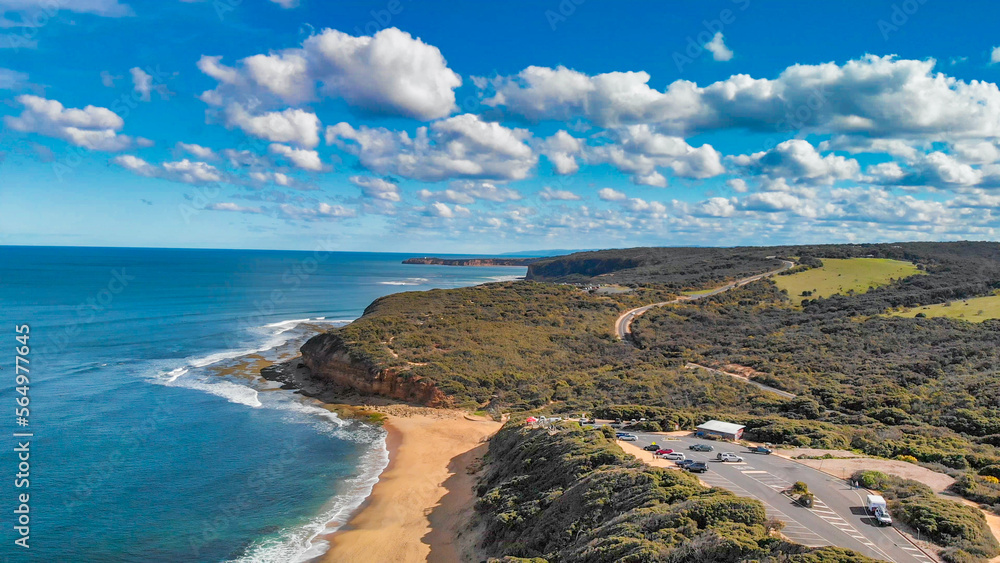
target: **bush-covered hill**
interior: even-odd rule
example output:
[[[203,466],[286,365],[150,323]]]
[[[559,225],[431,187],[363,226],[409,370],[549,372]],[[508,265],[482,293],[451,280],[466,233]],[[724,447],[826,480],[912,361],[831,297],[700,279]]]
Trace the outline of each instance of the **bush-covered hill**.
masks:
[[[680,408],[745,405],[761,395],[756,389],[718,376],[707,377],[685,370],[675,362],[643,353],[614,339],[613,322],[627,308],[672,297],[668,292],[645,289],[610,296],[594,295],[571,286],[521,282],[507,282],[466,288],[395,294],[376,300],[357,321],[313,338],[302,348],[304,360],[314,371],[361,390],[370,384],[385,395],[410,386],[415,394],[398,397],[427,403],[429,384],[441,393],[435,404],[522,409],[547,406],[563,410],[589,411],[596,405],[615,403],[662,403],[667,397]]]
[[[491,440],[484,473],[477,488],[477,527],[481,528],[485,554],[508,561],[597,563],[626,562],[713,562],[866,563],[872,560],[851,551],[835,548],[814,549],[787,542],[771,532],[775,524],[769,521],[759,501],[701,485],[696,477],[683,472],[645,466],[614,444],[612,434],[566,422],[555,430],[529,428],[509,422]]]

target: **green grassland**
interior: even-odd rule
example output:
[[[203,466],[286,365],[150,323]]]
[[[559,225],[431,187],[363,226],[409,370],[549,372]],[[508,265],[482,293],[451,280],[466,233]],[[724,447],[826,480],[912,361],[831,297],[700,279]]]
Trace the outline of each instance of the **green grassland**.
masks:
[[[926,317],[944,317],[975,322],[980,322],[990,319],[1000,318],[1000,293],[989,296],[977,297],[937,304],[908,308],[888,313],[895,316],[912,318],[921,313]]]
[[[899,279],[922,273],[913,263],[903,261],[877,258],[863,258],[833,259],[823,258],[823,267],[815,268],[784,276],[777,276],[773,279],[780,289],[785,290],[794,302],[796,297],[827,297],[837,294],[847,295],[864,293],[871,288],[886,285],[894,279]]]

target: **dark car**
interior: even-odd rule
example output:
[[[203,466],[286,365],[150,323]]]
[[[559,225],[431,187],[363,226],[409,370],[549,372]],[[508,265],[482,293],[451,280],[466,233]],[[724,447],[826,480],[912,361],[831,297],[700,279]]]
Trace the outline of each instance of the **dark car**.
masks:
[[[693,473],[702,473],[707,472],[709,468],[707,464],[703,462],[693,462],[685,467],[686,470]]]
[[[705,444],[694,444],[689,446],[689,450],[704,452],[709,452],[714,450],[713,446]]]
[[[764,446],[752,446],[748,448],[750,452],[760,454],[769,455],[773,452],[771,449]]]
[[[680,460],[675,462],[676,465],[683,469],[688,467],[689,466],[694,463],[697,463],[693,460],[689,459],[683,459],[685,460]]]
[[[654,452],[659,450],[660,448],[661,447],[654,443],[643,447],[644,450]]]

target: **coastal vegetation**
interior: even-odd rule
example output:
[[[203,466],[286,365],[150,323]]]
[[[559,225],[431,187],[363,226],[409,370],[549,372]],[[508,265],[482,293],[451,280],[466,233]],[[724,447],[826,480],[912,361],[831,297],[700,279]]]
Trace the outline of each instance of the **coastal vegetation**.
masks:
[[[764,506],[757,500],[736,496],[722,489],[706,487],[689,473],[646,466],[616,446],[613,433],[568,422],[544,430],[509,421],[490,441],[485,468],[477,488],[476,525],[483,531],[481,549],[495,561],[528,562],[571,561],[583,563],[704,561],[721,563],[742,561],[807,563],[816,562],[866,563],[873,560],[841,548],[808,548],[782,540],[778,532],[781,524],[766,517]]]
[[[912,262],[878,258],[849,258],[847,259],[823,259],[820,266],[808,268],[790,275],[776,276],[774,281],[778,288],[785,291],[789,296],[827,297],[837,294],[847,295],[866,292],[871,288],[886,285],[896,279],[900,279],[922,273]]]
[[[943,317],[963,320],[970,322],[982,322],[986,320],[1000,318],[1000,295],[994,294],[989,296],[975,297],[942,303],[921,306],[891,311],[891,316],[929,318]]]
[[[916,481],[900,478],[876,471],[859,471],[851,477],[866,488],[880,491],[889,501],[890,512],[899,520],[936,543],[947,547],[940,555],[950,563],[963,563],[988,559],[1000,554],[1000,545],[994,537],[981,511],[973,507],[937,495],[927,486]]]

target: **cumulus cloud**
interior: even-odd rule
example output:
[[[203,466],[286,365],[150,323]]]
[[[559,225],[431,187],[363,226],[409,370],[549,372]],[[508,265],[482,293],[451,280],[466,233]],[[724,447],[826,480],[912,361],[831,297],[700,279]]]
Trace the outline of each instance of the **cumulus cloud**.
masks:
[[[12,130],[29,133],[34,133],[62,139],[74,145],[92,150],[115,152],[125,150],[137,144],[134,138],[117,133],[124,127],[124,120],[110,109],[89,105],[82,109],[64,107],[60,102],[32,95],[21,95],[15,99],[25,108],[19,116],[5,116],[4,123]],[[149,140],[144,140],[141,144],[148,145]]]
[[[270,171],[253,171],[249,173],[249,177],[254,183],[261,184],[275,184],[284,187],[291,187],[295,184],[292,178],[285,174],[280,172]]]
[[[293,164],[296,168],[312,171],[321,171],[325,168],[321,160],[317,151],[306,149],[297,149],[284,144],[274,143],[269,146],[269,153],[283,157]]]
[[[207,163],[184,159],[179,161],[165,162],[159,165],[154,165],[141,158],[131,155],[121,155],[112,159],[112,162],[136,174],[147,177],[160,178],[172,181],[190,184],[203,184],[223,181],[224,176],[218,169]]]
[[[214,160],[218,157],[214,151],[210,148],[195,144],[191,144],[179,142],[175,145],[177,149],[192,155],[201,160]]]
[[[599,199],[606,201],[623,201],[627,199],[627,195],[623,192],[615,190],[611,188],[602,188],[598,193]]]
[[[782,180],[794,183],[827,184],[840,180],[857,178],[860,173],[860,167],[857,161],[833,154],[822,156],[807,140],[793,139],[781,143],[772,149],[748,155],[740,155],[732,158],[732,162],[746,174],[765,176],[773,180]]]
[[[726,185],[734,191],[738,193],[743,193],[748,192],[749,188],[745,180],[738,178],[733,178],[726,181]]]
[[[436,202],[429,205],[425,208],[425,213],[430,216],[447,219],[451,219],[457,217],[468,216],[472,213],[469,209],[459,205],[449,206],[446,203]]]
[[[587,148],[587,163],[608,163],[621,171],[632,175],[632,181],[637,184],[663,187],[667,186],[667,178],[658,170],[662,168],[670,169],[674,175],[681,177],[703,179],[721,174],[726,171],[721,163],[721,156],[711,145],[705,144],[697,148],[690,145],[682,138],[655,133],[648,125],[634,125],[619,130],[614,134],[617,142]]]
[[[362,166],[379,174],[390,174],[425,181],[439,181],[449,179],[475,179],[518,180],[526,178],[537,162],[537,157],[525,141],[531,136],[527,130],[507,128],[497,123],[483,121],[476,115],[465,114],[434,122],[428,127],[419,127],[412,139],[408,133],[364,126],[356,128],[347,123],[342,123],[326,128],[326,140],[348,153],[357,156]]]
[[[444,202],[467,205],[474,203],[478,200],[483,200],[498,203],[520,200],[522,196],[517,190],[496,185],[490,182],[476,181],[467,181],[455,181],[450,184],[450,188],[437,191],[423,189],[417,192],[417,197],[424,201],[431,201]]]
[[[557,190],[547,186],[538,194],[540,198],[546,201],[558,200],[563,201],[577,201],[582,199],[582,197],[572,191],[566,190]]]
[[[224,106],[235,100],[259,99],[263,102],[295,106],[322,96],[343,98],[347,103],[368,113],[404,116],[424,120],[446,117],[456,108],[454,91],[462,82],[460,77],[450,69],[439,50],[396,28],[386,28],[371,36],[356,37],[329,28],[305,40],[301,47],[245,58],[232,67],[221,64],[221,57],[203,56],[198,63],[199,69],[219,82],[218,87],[201,95],[202,101],[217,106]]]
[[[362,192],[365,197],[388,202],[401,202],[401,195],[398,186],[394,183],[381,178],[358,176],[352,176],[349,180],[355,185],[361,188]]]
[[[294,144],[306,148],[312,148],[319,144],[319,131],[320,123],[318,117],[313,113],[304,110],[289,108],[282,111],[268,112],[257,115],[252,115],[242,106],[238,104],[232,104],[225,110],[226,126],[239,128],[250,135],[273,142]]]
[[[725,45],[724,40],[723,33],[720,31],[715,33],[711,41],[710,41],[703,46],[712,54],[714,61],[728,61],[732,59],[734,53]]]
[[[615,72],[590,76],[567,68],[528,67],[516,75],[478,82],[486,87],[486,104],[532,121],[586,119],[604,128],[633,124],[651,124],[661,131],[688,134],[720,129],[742,128],[770,132],[811,128],[832,133],[863,134],[873,137],[987,137],[1000,135],[1000,91],[991,83],[976,81],[967,82],[934,71],[936,61],[899,59],[870,55],[841,64],[792,65],[774,79],[737,75],[703,87],[684,79],[673,82],[663,92],[649,87],[650,74],[643,72]]]
[[[575,173],[580,169],[576,157],[583,152],[583,141],[573,137],[565,131],[561,130],[544,140],[541,144],[541,153],[545,155],[552,164],[557,174],[565,175]]]
[[[287,204],[283,204],[279,206],[279,212],[287,218],[310,221],[338,219],[354,217],[358,214],[354,209],[348,208],[341,205],[333,205],[326,203],[320,203],[315,207],[300,207]]]
[[[882,163],[869,167],[866,171],[874,183],[903,186],[960,187],[974,186],[985,183],[996,185],[1000,177],[997,171],[987,168],[977,168],[941,151],[935,151],[925,155],[923,153],[903,167],[895,162]]]

